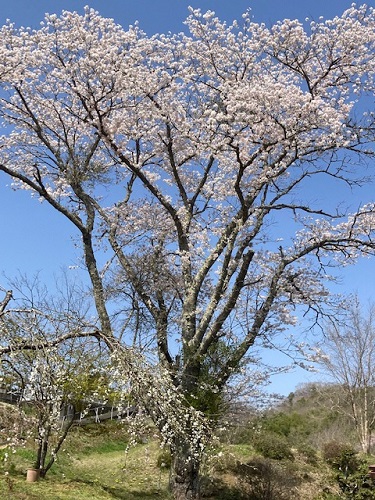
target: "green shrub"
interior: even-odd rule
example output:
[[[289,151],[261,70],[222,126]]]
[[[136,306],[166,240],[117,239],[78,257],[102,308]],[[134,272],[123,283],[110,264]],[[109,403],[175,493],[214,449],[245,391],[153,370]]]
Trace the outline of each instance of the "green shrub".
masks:
[[[170,469],[171,467],[172,461],[172,457],[170,451],[167,449],[163,449],[159,454],[157,458],[157,465],[159,468]]]
[[[316,449],[308,445],[304,444],[305,445],[300,445],[298,448],[298,452],[308,464],[315,466],[318,462],[318,457]]]
[[[285,437],[279,435],[275,433],[269,432],[262,432],[254,436],[253,445],[256,451],[261,454],[266,458],[281,460],[285,459],[289,460],[293,460],[294,458],[293,454]]]
[[[292,417],[290,414],[282,413],[275,413],[277,414],[272,414],[266,417],[262,421],[262,428],[279,435],[287,437],[290,434],[292,426]]]
[[[15,465],[12,461],[12,450],[7,447],[0,449],[0,474],[4,473],[14,475],[15,473]]]
[[[335,478],[341,491],[339,498],[341,499],[366,500],[375,499],[374,481],[370,479],[368,472],[368,466],[366,461],[362,459],[351,449],[347,448],[342,450],[338,457],[329,459],[329,463],[336,473],[335,474]]]
[[[287,437],[293,436],[293,440],[307,438],[316,427],[316,422],[312,421],[311,415],[305,415],[294,412],[290,413],[278,412],[276,413],[272,413],[263,417],[261,423],[262,428],[271,432]]]

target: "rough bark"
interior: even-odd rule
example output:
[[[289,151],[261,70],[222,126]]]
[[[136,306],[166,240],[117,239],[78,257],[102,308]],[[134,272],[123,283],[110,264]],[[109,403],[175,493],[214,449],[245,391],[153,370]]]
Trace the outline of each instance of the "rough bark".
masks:
[[[184,442],[178,442],[173,458],[170,479],[170,488],[173,494],[175,500],[187,500],[194,499],[196,500],[200,498],[200,487],[199,474],[200,464],[198,460],[192,460],[190,447],[188,443]]]

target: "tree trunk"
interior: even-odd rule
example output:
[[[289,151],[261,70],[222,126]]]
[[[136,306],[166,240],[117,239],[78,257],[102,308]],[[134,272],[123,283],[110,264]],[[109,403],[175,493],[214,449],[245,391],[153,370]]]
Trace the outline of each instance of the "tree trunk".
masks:
[[[74,422],[74,411],[71,419],[66,425],[64,430],[61,436],[60,436],[56,445],[52,452],[50,453],[50,457],[48,462],[47,465],[43,464],[43,476],[44,478],[51,467],[52,467],[55,461],[57,455],[60,450],[60,449],[68,434],[68,433]]]
[[[203,442],[197,435],[193,420],[187,419],[183,433],[175,436],[172,448],[172,462],[170,478],[170,489],[172,492],[175,500],[188,500],[192,499],[196,500],[200,498],[200,470],[202,447]],[[185,370],[184,376],[181,381],[181,390],[188,401],[191,397],[197,404],[197,398],[201,367],[200,362],[192,363]],[[185,351],[183,356],[187,359],[191,359],[191,353]]]
[[[45,430],[45,435],[44,435],[41,447],[40,460],[39,464],[40,474],[40,478],[44,478],[46,474],[45,465],[46,460],[48,451],[48,448],[51,431],[51,426],[48,426]]]
[[[200,498],[199,461],[193,458],[190,447],[187,443],[179,445],[173,454],[173,458],[170,477],[170,488],[173,494],[174,500],[188,500],[192,499],[197,500]]]

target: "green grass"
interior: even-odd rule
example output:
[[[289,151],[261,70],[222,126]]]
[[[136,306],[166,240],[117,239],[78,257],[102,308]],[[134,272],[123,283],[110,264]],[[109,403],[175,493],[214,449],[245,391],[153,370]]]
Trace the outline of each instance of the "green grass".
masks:
[[[246,444],[237,444],[235,445],[228,445],[227,444],[226,449],[227,454],[228,452],[233,454],[240,460],[244,459],[246,460],[247,459],[254,454],[254,449],[252,445]]]
[[[168,491],[169,470],[158,467],[158,459],[162,452],[157,441],[151,437],[148,443],[140,444],[127,450],[127,429],[117,422],[110,422],[105,424],[88,426],[74,429],[66,442],[54,466],[47,474],[47,478],[34,483],[26,483],[26,468],[32,464],[34,458],[33,449],[22,449],[11,458],[10,476],[6,477],[0,470],[0,500],[171,500],[172,497]],[[244,464],[259,456],[250,444],[222,444],[207,460],[202,470],[202,482],[208,500],[236,500],[247,497],[242,496],[243,486],[239,465]],[[274,463],[277,468],[287,471],[286,476],[296,476],[299,481],[299,496],[294,491],[293,498],[308,500],[316,499],[323,484],[330,485],[330,476],[323,463],[307,464],[303,457],[298,455],[294,463]]]
[[[33,454],[29,449],[20,450],[12,459],[12,473],[7,477],[0,475],[0,499],[5,500],[101,500],[112,499],[135,500],[171,499],[168,490],[168,471],[157,468],[157,459],[160,449],[157,442],[153,441],[148,444],[140,444],[126,452],[126,433],[119,423],[75,429],[66,444],[56,463],[45,478],[35,483],[26,483],[26,469],[32,462]]]

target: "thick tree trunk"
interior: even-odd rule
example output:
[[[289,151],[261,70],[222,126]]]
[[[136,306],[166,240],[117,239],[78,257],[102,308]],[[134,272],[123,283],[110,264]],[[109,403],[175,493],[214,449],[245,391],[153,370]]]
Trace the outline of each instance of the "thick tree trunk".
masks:
[[[170,479],[170,488],[173,494],[175,500],[188,500],[192,499],[196,500],[200,498],[200,463],[202,450],[200,447],[201,441],[197,438],[196,429],[194,429],[194,422],[189,419],[186,424],[183,434],[176,436],[172,447],[172,463]],[[192,364],[187,368],[181,381],[181,389],[186,398],[192,397],[197,395],[199,384],[201,366],[198,362]],[[187,359],[191,358],[191,354],[185,350],[184,357]],[[197,402],[197,398],[193,397],[193,401]]]
[[[170,488],[173,494],[174,500],[188,500],[192,499],[197,500],[200,498],[200,489],[199,462],[191,456],[190,447],[186,444],[184,445],[180,445],[174,454],[171,470],[170,481]]]

